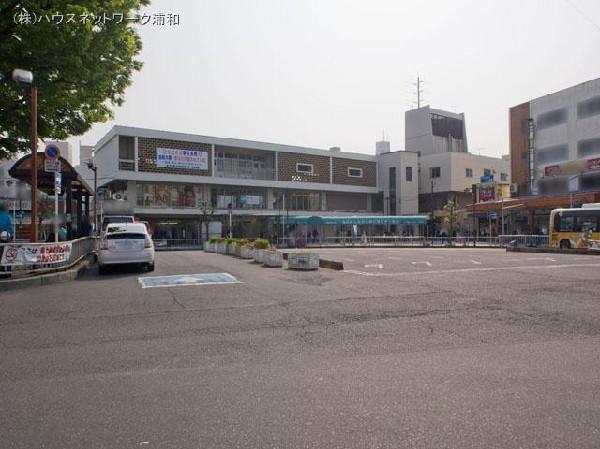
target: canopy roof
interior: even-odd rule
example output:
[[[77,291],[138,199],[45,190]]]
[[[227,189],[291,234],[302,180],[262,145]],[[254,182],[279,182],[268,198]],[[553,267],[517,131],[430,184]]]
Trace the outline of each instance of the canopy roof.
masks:
[[[63,189],[63,193],[68,180],[71,182],[71,186],[73,190],[77,194],[93,196],[93,188],[88,185],[72,165],[65,159],[61,156],[59,159],[61,167]],[[44,168],[45,153],[37,151],[38,181],[38,189],[50,195],[54,193],[54,173],[45,171]],[[8,170],[11,177],[24,181],[31,185],[32,159],[31,154],[27,154],[21,158]]]
[[[426,224],[429,220],[429,216],[424,215],[406,216],[385,216],[381,215],[365,216],[311,216],[293,215],[291,216],[281,216],[281,220],[288,224],[311,224],[334,225],[382,225],[413,224]],[[276,216],[267,218],[267,223],[273,223],[279,221],[279,217]]]

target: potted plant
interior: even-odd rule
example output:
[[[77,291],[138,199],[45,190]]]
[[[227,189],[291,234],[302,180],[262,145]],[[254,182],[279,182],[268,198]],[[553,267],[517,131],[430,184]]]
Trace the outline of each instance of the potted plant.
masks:
[[[248,243],[248,240],[244,239],[237,239],[234,243],[233,254],[237,257],[242,257],[242,254],[241,254],[243,246]]]
[[[205,241],[204,248],[205,252],[213,253],[217,251],[216,250],[217,243],[219,239],[215,237],[212,237]]]
[[[263,263],[263,257],[266,249],[267,250],[270,246],[270,245],[268,241],[264,239],[256,239],[253,243],[254,254],[253,255],[254,261],[258,263]]]
[[[225,239],[226,245],[226,254],[229,255],[234,255],[234,246],[236,245],[237,239],[233,238],[230,237],[230,238]]]
[[[227,252],[227,240],[224,238],[219,238],[216,244],[217,246],[217,252],[220,254],[226,254]]]
[[[255,251],[252,243],[251,243],[247,240],[241,240],[245,243],[240,244],[240,257],[243,259],[253,259],[254,257],[254,251]]]

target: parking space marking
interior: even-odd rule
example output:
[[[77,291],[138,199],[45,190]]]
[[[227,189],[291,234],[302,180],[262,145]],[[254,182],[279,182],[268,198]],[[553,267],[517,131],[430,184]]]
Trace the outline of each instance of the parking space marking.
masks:
[[[364,265],[365,268],[374,268],[383,269],[383,264],[371,264],[367,265]]]
[[[481,265],[481,262],[471,259],[470,262],[474,265]]]
[[[525,260],[546,260],[554,262],[556,262],[557,261],[553,258],[547,257],[535,257],[533,258],[528,258]]]
[[[201,285],[233,284],[240,283],[234,276],[228,273],[201,273],[197,274],[187,274],[163,276],[139,277],[138,280],[142,288],[169,287]]]
[[[572,264],[550,265],[530,265],[522,266],[500,267],[479,267],[439,270],[434,270],[414,272],[409,271],[389,273],[382,273],[366,272],[355,270],[342,270],[341,273],[356,274],[364,276],[383,277],[389,277],[426,274],[425,275],[454,273],[459,272],[475,272],[498,271],[520,270],[533,269],[544,269],[567,268],[600,267],[600,263],[593,263],[591,264]]]
[[[433,265],[430,262],[426,261],[421,262],[417,261],[412,261],[411,264],[414,265],[420,264],[424,264],[430,267]]]

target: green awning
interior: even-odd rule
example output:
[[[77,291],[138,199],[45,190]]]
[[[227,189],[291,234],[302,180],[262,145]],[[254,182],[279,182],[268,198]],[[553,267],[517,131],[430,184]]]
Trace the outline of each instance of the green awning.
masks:
[[[406,216],[385,216],[381,215],[367,216],[305,216],[293,215],[289,216],[284,215],[280,216],[269,217],[266,222],[268,223],[283,222],[287,224],[310,224],[333,225],[402,225],[426,224],[429,220],[429,216],[424,215]]]

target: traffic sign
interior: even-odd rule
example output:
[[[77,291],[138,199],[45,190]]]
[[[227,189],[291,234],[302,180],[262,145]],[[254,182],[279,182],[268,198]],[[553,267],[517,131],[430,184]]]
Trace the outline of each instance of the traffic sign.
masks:
[[[57,145],[52,144],[50,144],[46,146],[44,151],[45,153],[46,158],[52,160],[58,160],[60,157],[60,150]]]
[[[45,159],[44,164],[44,170],[47,172],[60,172],[61,168],[61,165],[59,160],[51,159]]]
[[[62,181],[62,174],[59,172],[55,172],[55,177],[54,175],[55,183],[55,188],[56,194],[60,194],[61,193]]]

